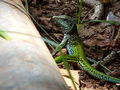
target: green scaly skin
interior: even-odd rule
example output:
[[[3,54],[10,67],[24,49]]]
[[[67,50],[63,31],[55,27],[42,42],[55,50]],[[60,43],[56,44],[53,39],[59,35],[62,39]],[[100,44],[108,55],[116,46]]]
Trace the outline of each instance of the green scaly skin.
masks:
[[[105,80],[111,82],[116,83],[120,83],[120,79],[118,78],[112,77],[107,75],[103,73],[98,71],[91,66],[88,61],[85,54],[82,42],[81,41],[79,36],[78,38],[78,34],[76,26],[74,24],[74,28],[72,25],[74,21],[72,18],[62,15],[60,16],[55,16],[51,19],[58,24],[59,25],[60,25],[63,30],[64,35],[68,36],[69,40],[68,38],[67,45],[67,49],[70,55],[73,55],[71,56],[76,57],[80,65],[80,67],[91,75],[99,79]],[[55,58],[56,62],[60,62],[65,58],[62,56],[57,57],[56,60]]]

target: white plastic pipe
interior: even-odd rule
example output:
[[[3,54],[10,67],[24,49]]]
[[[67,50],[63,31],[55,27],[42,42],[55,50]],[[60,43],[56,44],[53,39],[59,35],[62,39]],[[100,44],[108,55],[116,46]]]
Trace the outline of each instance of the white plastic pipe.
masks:
[[[7,35],[12,39],[10,40],[5,40],[1,38],[0,41],[0,90],[68,90],[68,88],[65,83],[63,79],[60,74],[56,64],[55,63],[51,55],[42,39],[36,38],[30,36],[14,33],[7,32]],[[22,6],[22,4],[20,0],[0,0],[0,30],[8,31],[17,32],[35,35],[36,36],[40,36],[38,32],[30,19],[16,7]],[[15,5],[15,6],[8,4],[9,3],[10,3]],[[4,2],[9,2],[7,3]]]

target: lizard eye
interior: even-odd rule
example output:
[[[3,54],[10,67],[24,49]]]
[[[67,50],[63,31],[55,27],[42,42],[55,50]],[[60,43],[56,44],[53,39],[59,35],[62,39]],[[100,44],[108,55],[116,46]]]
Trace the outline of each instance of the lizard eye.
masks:
[[[64,18],[63,21],[67,21],[65,22],[70,21],[68,19]]]

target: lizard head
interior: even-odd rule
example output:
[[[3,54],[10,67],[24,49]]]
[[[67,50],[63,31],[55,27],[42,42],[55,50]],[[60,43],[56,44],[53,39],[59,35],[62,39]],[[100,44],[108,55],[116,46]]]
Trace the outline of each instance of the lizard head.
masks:
[[[63,32],[67,34],[67,33],[71,33],[73,30],[74,25],[75,27],[74,20],[74,19],[68,16],[64,15],[59,15],[61,16],[53,16],[51,20],[57,24],[62,28]]]

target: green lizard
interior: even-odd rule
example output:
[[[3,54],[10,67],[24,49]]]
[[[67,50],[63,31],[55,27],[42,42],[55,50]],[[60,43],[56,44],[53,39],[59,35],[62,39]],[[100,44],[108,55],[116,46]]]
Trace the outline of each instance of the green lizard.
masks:
[[[5,31],[1,30],[0,31],[0,37],[1,37],[7,40],[11,40],[11,38],[7,35]]]
[[[63,47],[64,47],[65,43],[67,43],[67,49],[69,54],[68,57],[66,57],[66,54],[65,57],[61,56],[59,56],[56,58],[55,59],[56,62],[62,62],[62,60],[67,58],[67,60],[69,56],[70,57],[71,54],[71,57],[76,57],[76,60],[75,61],[79,63],[81,68],[87,72],[91,75],[99,79],[106,80],[110,82],[116,83],[120,83],[120,79],[118,78],[112,77],[103,73],[98,71],[91,66],[88,61],[85,54],[84,50],[83,45],[79,37],[78,36],[77,28],[75,24],[74,25],[74,20],[70,17],[63,15],[59,16],[53,16],[53,18],[51,20],[57,24],[60,25],[61,29],[62,28],[64,35],[64,39],[65,39],[67,40],[63,40],[61,44],[57,47],[53,53],[54,54],[58,51]],[[71,59],[73,58],[69,58],[69,61]]]

